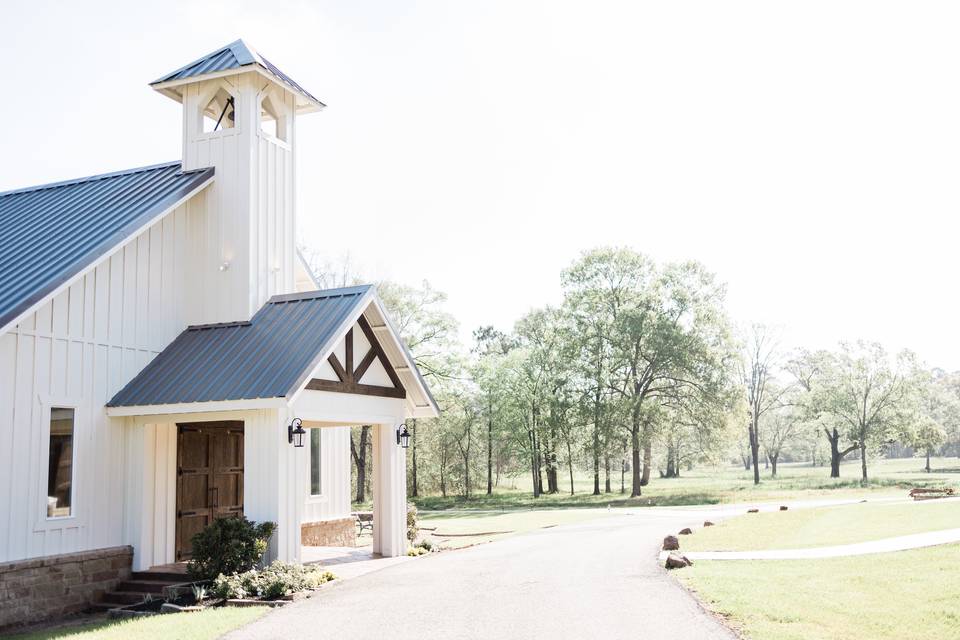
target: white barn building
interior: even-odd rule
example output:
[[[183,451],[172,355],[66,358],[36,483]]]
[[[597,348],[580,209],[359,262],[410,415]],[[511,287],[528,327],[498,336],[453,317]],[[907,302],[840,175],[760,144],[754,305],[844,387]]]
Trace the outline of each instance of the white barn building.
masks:
[[[353,535],[350,501],[349,426],[374,424],[374,552],[389,556],[405,553],[405,456],[395,434],[406,418],[435,416],[438,408],[372,286],[316,292],[295,248],[295,154],[297,118],[325,106],[240,40],[151,83],[154,89],[182,104],[183,161],[0,193],[0,515],[0,594],[18,589],[17,606],[1,606],[0,625],[79,608],[127,574],[188,558],[190,537],[214,518],[238,514],[279,524],[268,552],[270,558],[299,561],[302,542],[336,544]],[[302,449],[290,444],[287,431],[297,418],[307,430]],[[36,568],[50,568],[48,581],[20,579]]]

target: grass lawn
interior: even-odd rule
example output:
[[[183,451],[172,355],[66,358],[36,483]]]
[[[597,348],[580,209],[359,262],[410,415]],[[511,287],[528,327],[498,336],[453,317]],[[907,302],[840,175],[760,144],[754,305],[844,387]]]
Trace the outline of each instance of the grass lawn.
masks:
[[[182,613],[161,615],[129,620],[109,620],[88,624],[64,626],[12,636],[10,640],[45,640],[59,638],[74,640],[153,640],[157,638],[176,640],[211,640],[254,620],[268,611],[268,607],[219,607],[195,613]]]
[[[744,515],[719,523],[715,526],[696,530],[693,535],[682,537],[681,544],[684,551],[735,551],[802,548],[845,544],[944,529],[960,528],[960,502],[923,501],[914,503],[870,503]]]
[[[606,509],[573,509],[567,510],[549,509],[547,510],[522,510],[488,514],[469,511],[421,513],[420,524],[423,533],[436,543],[448,549],[459,548],[503,538],[509,535],[566,524],[570,524],[603,517],[610,515]],[[449,536],[443,534],[454,534]]]
[[[834,559],[791,561],[699,561],[693,566],[676,572],[677,577],[696,592],[710,608],[727,618],[751,640],[921,640],[960,638],[960,571],[960,544],[879,555]]]
[[[830,479],[828,467],[811,467],[805,464],[781,464],[778,478],[771,478],[768,471],[763,471],[761,485],[755,486],[752,481],[752,473],[740,467],[703,467],[684,472],[679,479],[653,478],[638,498],[629,498],[629,476],[625,494],[621,494],[619,472],[613,478],[613,493],[592,496],[592,476],[575,473],[574,496],[569,495],[569,481],[561,478],[561,493],[533,498],[530,491],[530,479],[525,475],[514,478],[502,478],[492,497],[480,492],[468,500],[460,496],[423,496],[412,499],[420,509],[431,510],[456,509],[539,509],[581,507],[594,508],[612,506],[674,506],[752,502],[795,499],[838,498],[860,496],[865,493],[903,495],[911,488],[919,486],[960,486],[960,460],[953,458],[932,459],[934,471],[928,474],[923,471],[924,461],[919,458],[890,460],[878,459],[870,460],[871,483],[864,488],[859,481],[859,461],[849,461],[841,466],[841,479]]]

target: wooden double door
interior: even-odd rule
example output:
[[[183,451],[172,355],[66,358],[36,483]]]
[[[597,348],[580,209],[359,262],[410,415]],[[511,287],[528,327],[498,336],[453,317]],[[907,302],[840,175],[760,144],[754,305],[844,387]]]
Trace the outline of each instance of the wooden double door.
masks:
[[[238,517],[243,514],[244,429],[241,420],[178,424],[176,511],[176,560],[181,561],[191,558],[191,538],[217,518]]]

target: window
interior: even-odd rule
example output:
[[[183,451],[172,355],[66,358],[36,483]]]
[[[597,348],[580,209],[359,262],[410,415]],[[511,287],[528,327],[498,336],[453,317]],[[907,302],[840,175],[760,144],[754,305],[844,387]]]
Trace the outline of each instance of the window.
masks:
[[[71,408],[59,408],[53,407],[50,416],[47,491],[47,518],[68,517],[72,515],[72,485],[74,465],[74,426],[75,410]]]
[[[235,124],[234,97],[224,89],[220,88],[209,102],[203,109],[203,133],[211,133],[233,128]]]
[[[317,428],[310,428],[310,496],[321,496],[321,429]]]

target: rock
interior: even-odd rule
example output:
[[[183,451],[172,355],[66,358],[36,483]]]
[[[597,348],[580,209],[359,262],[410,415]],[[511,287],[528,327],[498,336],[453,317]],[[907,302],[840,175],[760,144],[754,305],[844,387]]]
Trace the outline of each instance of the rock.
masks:
[[[705,521],[703,524],[704,527],[707,527],[714,526],[714,523],[710,521]]]
[[[663,546],[663,550],[668,551],[679,550],[679,542],[677,537],[672,535],[664,537]]]
[[[693,533],[691,529],[689,528],[685,528],[679,531],[680,536],[681,535],[689,535]]]
[[[670,553],[666,560],[665,565],[666,569],[678,569],[693,565],[693,563],[690,559],[683,555],[675,553]]]
[[[788,509],[789,508],[785,505],[781,505],[779,508],[780,511],[787,511]]]
[[[759,509],[755,508],[751,509],[748,509],[747,513],[759,513]]]

